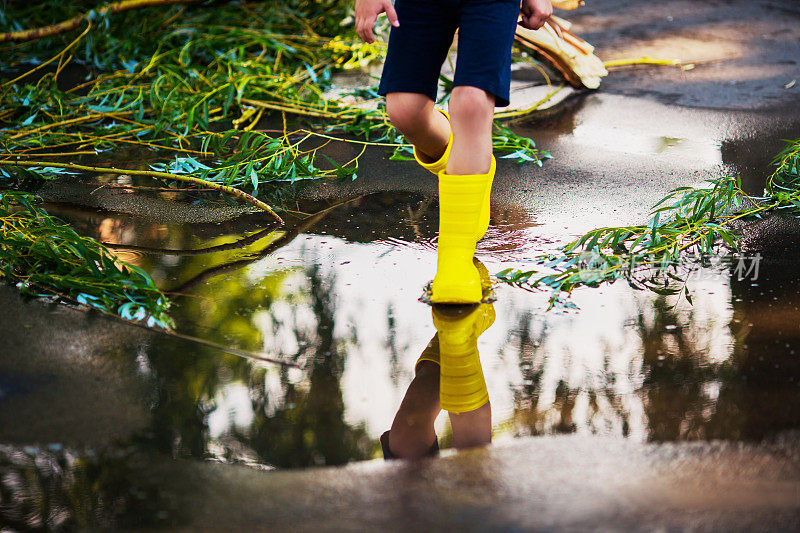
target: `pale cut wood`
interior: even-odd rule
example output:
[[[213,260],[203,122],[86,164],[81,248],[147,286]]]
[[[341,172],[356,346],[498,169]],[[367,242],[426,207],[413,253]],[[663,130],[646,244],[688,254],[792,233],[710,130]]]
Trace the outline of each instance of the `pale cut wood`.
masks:
[[[585,87],[591,89],[598,88],[602,78],[608,74],[603,62],[594,54],[594,47],[570,31],[569,24],[557,17],[551,17],[542,28],[535,30],[528,29],[518,25],[515,37],[518,45],[524,50],[532,51],[538,54],[561,73],[569,84],[577,88]]]

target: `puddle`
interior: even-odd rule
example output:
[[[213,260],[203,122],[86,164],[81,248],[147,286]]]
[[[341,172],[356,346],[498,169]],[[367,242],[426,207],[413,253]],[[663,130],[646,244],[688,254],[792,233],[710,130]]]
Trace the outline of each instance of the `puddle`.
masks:
[[[398,190],[371,192],[369,175],[364,188],[351,195],[328,188],[331,199],[300,200],[286,216],[287,226],[275,232],[252,217],[195,218],[158,205],[170,198],[149,198],[143,216],[125,215],[112,209],[117,196],[134,206],[141,193],[92,197],[97,204],[83,209],[60,191],[47,210],[73,224],[80,232],[117,245],[118,256],[147,270],[176,303],[172,311],[181,339],[153,334],[128,357],[148,393],[149,430],[136,432],[137,449],[168,456],[241,464],[263,469],[332,465],[382,456],[379,438],[390,426],[413,378],[415,363],[436,332],[430,308],[417,300],[435,270],[438,204],[427,180],[403,190],[416,177],[399,175]],[[799,263],[786,260],[781,238],[764,239],[757,280],[739,279],[731,266],[711,266],[689,281],[694,306],[617,284],[598,289],[577,289],[574,298],[580,312],[546,312],[548,294],[497,286],[494,324],[481,335],[477,346],[491,404],[493,442],[530,435],[577,433],[647,442],[718,439],[759,439],[798,426],[800,368],[794,351],[800,347],[799,312],[794,296]],[[629,194],[662,195],[666,186],[691,184],[698,176],[683,177],[682,167],[715,175],[733,169],[764,175],[765,162],[751,154],[767,153],[786,129],[741,141],[730,133],[732,120],[708,120],[714,114],[605,95],[574,96],[518,129],[555,153],[545,174],[536,168],[523,175],[508,166],[498,178],[489,231],[476,252],[491,273],[556,249],[584,227],[612,223],[606,203],[617,203],[622,220],[637,219],[648,203]],[[666,184],[650,178],[631,194],[613,173],[634,168],[652,174],[670,168]],[[434,424],[442,448],[453,442],[453,429],[444,414]],[[592,189],[592,183],[603,184],[595,191],[576,196],[564,210],[564,194]],[[596,174],[574,175],[583,166]],[[258,358],[283,361],[282,366]]]
[[[390,426],[413,375],[415,362],[435,333],[430,308],[416,300],[435,268],[436,201],[418,194],[396,199],[379,194],[360,197],[306,221],[290,218],[287,230],[259,235],[255,228],[230,234],[222,225],[157,225],[126,217],[81,217],[50,205],[50,211],[82,225],[82,231],[107,240],[151,248],[188,249],[219,247],[254,234],[243,246],[197,254],[138,251],[126,257],[153,273],[161,287],[176,292],[174,314],[178,333],[297,364],[283,367],[253,361],[199,344],[156,335],[140,352],[142,373],[151,377],[153,431],[148,440],[169,455],[280,468],[342,463],[381,456],[378,439]],[[602,289],[577,291],[574,299],[581,312],[545,313],[547,294],[498,286],[495,323],[480,337],[478,348],[491,402],[493,440],[573,432],[647,441],[763,438],[779,430],[797,427],[800,416],[800,364],[794,352],[800,347],[799,310],[793,296],[798,265],[773,267],[767,250],[756,281],[740,280],[722,265],[689,282],[695,305],[668,303],[662,296],[633,290],[620,283]],[[491,272],[502,264],[554,249],[557,243],[542,234],[534,213],[501,208],[492,213],[493,226],[477,253]],[[438,417],[436,427],[443,448],[453,439],[447,417]],[[300,206],[305,213],[325,209],[318,203]]]
[[[147,270],[176,303],[171,311],[179,337],[137,331],[130,349],[93,347],[92,357],[122,362],[122,370],[103,370],[104,381],[120,371],[119,405],[136,424],[119,423],[112,408],[101,414],[115,438],[76,446],[52,443],[40,425],[0,433],[0,488],[24,504],[47,492],[51,506],[42,512],[52,523],[85,526],[168,525],[182,522],[169,493],[162,493],[147,472],[177,459],[241,465],[261,471],[338,464],[383,457],[380,436],[389,429],[415,375],[415,363],[437,333],[430,307],[417,300],[436,267],[437,205],[434,182],[398,165],[388,174],[382,164],[349,186],[329,183],[315,199],[300,200],[279,231],[259,225],[259,217],[237,216],[213,204],[199,207],[161,195],[97,192],[90,207],[80,207],[81,191],[49,189],[47,211],[70,222],[81,233],[115,244],[118,256]],[[757,279],[740,279],[732,266],[718,265],[702,270],[689,281],[693,306],[622,284],[574,291],[578,312],[546,312],[548,294],[498,285],[492,311],[495,321],[475,341],[491,407],[491,441],[572,433],[639,442],[759,440],[800,427],[800,332],[799,263],[792,257],[797,231],[792,224],[776,229],[766,224],[746,240],[749,255],[761,254]],[[544,169],[506,165],[496,180],[491,225],[476,254],[492,273],[554,250],[586,228],[645,220],[648,208],[673,186],[698,184],[705,177],[740,171],[751,193],[768,166],[764,154],[774,154],[788,127],[772,129],[762,135],[730,134],[731,121],[709,112],[673,108],[611,96],[569,96],[559,107],[515,128],[555,154]],[[72,377],[59,372],[18,374],[0,368],[0,409],[15,402],[44,405],[56,391],[68,396]],[[450,448],[460,435],[443,413],[434,422],[440,448]],[[64,441],[83,441],[95,426],[85,423],[64,433]],[[24,507],[8,509],[1,511],[25,524]],[[620,118],[611,112],[623,108],[631,113]],[[81,391],[94,390],[88,377]],[[63,419],[53,427],[70,427]]]

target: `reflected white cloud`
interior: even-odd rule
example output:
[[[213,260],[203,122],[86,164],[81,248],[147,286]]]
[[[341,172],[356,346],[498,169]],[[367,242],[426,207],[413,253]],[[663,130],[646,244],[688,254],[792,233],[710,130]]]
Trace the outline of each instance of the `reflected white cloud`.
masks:
[[[563,431],[601,433],[643,440],[647,438],[647,401],[642,392],[646,377],[642,357],[646,350],[641,331],[654,330],[664,342],[665,357],[680,357],[686,341],[701,364],[718,364],[730,356],[732,340],[728,325],[731,319],[730,292],[725,276],[690,283],[695,306],[682,305],[672,314],[654,305],[657,294],[631,290],[622,283],[600,289],[577,290],[574,299],[581,311],[570,313],[545,313],[547,293],[531,293],[505,286],[498,287],[497,321],[480,339],[479,348],[492,404],[496,438]],[[280,250],[276,257],[252,265],[249,276],[258,277],[280,264],[282,269],[316,264],[322,279],[331,282],[334,305],[334,338],[342,340],[347,359],[341,381],[347,424],[365,423],[370,435],[377,436],[388,428],[411,379],[415,361],[434,333],[430,308],[416,299],[435,270],[435,251],[390,243],[353,244],[331,237],[309,236]],[[305,339],[312,339],[318,319],[303,296],[309,289],[305,276],[299,272],[286,278],[286,294],[294,294],[292,302],[277,302],[255,320],[265,339],[264,351],[277,354],[296,354]],[[674,330],[681,335],[681,343],[672,342],[662,322],[667,315],[675,318]],[[280,384],[273,375],[267,388],[274,387],[278,399]],[[496,269],[490,258],[489,270]]]

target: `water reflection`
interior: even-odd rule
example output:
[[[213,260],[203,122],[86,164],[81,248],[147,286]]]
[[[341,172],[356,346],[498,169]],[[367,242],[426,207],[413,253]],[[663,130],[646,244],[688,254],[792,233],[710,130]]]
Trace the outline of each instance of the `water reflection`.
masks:
[[[86,233],[115,228],[112,236],[130,247],[169,248],[169,253],[138,249],[138,260],[176,295],[174,314],[180,333],[293,362],[297,367],[269,365],[222,353],[214,348],[155,336],[141,352],[138,366],[151,390],[151,431],[141,438],[160,453],[269,468],[334,464],[380,456],[380,436],[421,379],[414,362],[437,332],[426,306],[415,300],[435,269],[436,201],[424,195],[374,195],[299,206],[315,216],[291,218],[288,228],[275,232],[246,225],[169,226],[166,232],[156,223],[105,215],[99,220],[84,218]],[[567,314],[544,313],[547,296],[499,286],[495,324],[480,336],[481,368],[491,404],[491,439],[570,432],[592,433],[638,440],[757,439],[799,424],[797,347],[796,263],[777,263],[765,249],[759,286],[733,279],[723,265],[706,279],[692,281],[694,306],[618,284],[597,290],[576,291],[580,312]],[[477,250],[491,271],[498,269],[501,260],[528,255],[552,246],[531,214],[516,207],[497,205],[492,215],[492,228]],[[455,427],[442,417],[433,416],[432,428],[422,440],[426,452],[437,434],[443,448],[453,443]],[[504,238],[527,243],[527,249],[499,243]],[[204,253],[177,253],[177,249],[205,249]]]
[[[476,305],[454,306],[433,306],[432,313],[436,333],[425,348],[414,366],[414,377],[407,389],[390,429],[380,437],[384,458],[416,458],[437,453],[439,445],[434,425],[442,410],[447,411],[451,428],[452,448],[461,449],[488,444],[491,440],[492,427],[489,397],[478,350],[478,339],[495,321],[495,312],[493,303],[484,303]],[[490,285],[488,273],[483,265],[475,260],[484,285]]]
[[[170,454],[281,467],[339,464],[372,456],[375,445],[361,425],[346,423],[340,380],[345,367],[345,353],[353,338],[341,337],[337,332],[334,300],[335,280],[322,274],[313,266],[303,273],[293,269],[272,271],[270,275],[253,279],[241,270],[238,275],[215,279],[213,290],[224,290],[225,298],[221,301],[206,293],[209,284],[199,285],[179,315],[185,332],[223,340],[234,340],[241,348],[256,349],[265,344],[265,329],[271,325],[280,328],[279,335],[288,341],[271,351],[300,368],[260,364],[235,356],[221,356],[214,348],[199,346],[193,351],[176,352],[172,341],[155,342],[149,351],[153,372],[169,380],[169,386],[161,388],[154,406],[154,437],[158,438],[161,450]],[[296,290],[286,290],[292,284]]]

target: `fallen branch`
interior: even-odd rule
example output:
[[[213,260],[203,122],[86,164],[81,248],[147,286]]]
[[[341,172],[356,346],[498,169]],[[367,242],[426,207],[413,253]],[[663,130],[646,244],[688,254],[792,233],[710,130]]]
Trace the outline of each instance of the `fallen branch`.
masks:
[[[363,197],[358,196],[345,201],[320,211],[303,220],[279,238],[267,245],[262,251],[251,254],[249,257],[209,268],[177,286],[165,292],[169,294],[181,294],[203,282],[223,273],[234,271],[249,265],[262,258],[271,254],[290,243],[299,235],[306,232],[333,210]]]
[[[200,0],[123,0],[105,6],[97,10],[90,11],[53,25],[7,33],[0,33],[0,43],[9,42],[20,42],[31,41],[67,32],[79,27],[82,22],[97,17],[101,17],[130,10],[151,7],[196,2]]]
[[[134,245],[120,243],[102,242],[103,245],[116,250],[138,251],[138,252],[185,256],[191,256],[215,253],[221,251],[233,250],[243,248],[259,240],[274,231],[277,227],[267,227],[237,241],[203,248],[193,249],[172,249]]]
[[[39,161],[0,161],[0,166],[17,167],[48,167],[87,172],[123,175],[132,175],[175,180],[190,183],[223,192],[242,200],[270,214],[279,225],[283,225],[284,221],[269,205],[249,194],[239,189],[190,176],[150,170],[141,170],[121,169],[110,167],[98,167],[67,163]]]

